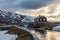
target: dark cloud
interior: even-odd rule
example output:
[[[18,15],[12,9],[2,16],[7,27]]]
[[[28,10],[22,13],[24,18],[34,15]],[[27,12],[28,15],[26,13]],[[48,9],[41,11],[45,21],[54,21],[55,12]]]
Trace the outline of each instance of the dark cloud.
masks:
[[[59,2],[56,0],[22,0],[21,4],[19,5],[23,8],[37,8],[48,5],[49,4],[56,2],[55,1]]]
[[[26,8],[37,8],[48,5],[52,3],[55,3],[60,2],[60,0],[0,0],[0,8],[19,8],[17,7]]]

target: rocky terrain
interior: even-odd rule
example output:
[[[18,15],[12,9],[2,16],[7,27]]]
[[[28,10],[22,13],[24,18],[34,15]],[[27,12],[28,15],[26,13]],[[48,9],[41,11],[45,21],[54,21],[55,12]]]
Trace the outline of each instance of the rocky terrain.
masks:
[[[14,40],[34,40],[34,39],[30,33],[28,31],[24,30],[21,29],[16,26],[4,26],[6,27],[0,26],[0,32],[6,31],[5,34],[17,35],[16,39]],[[9,38],[9,40],[10,40],[10,39]]]

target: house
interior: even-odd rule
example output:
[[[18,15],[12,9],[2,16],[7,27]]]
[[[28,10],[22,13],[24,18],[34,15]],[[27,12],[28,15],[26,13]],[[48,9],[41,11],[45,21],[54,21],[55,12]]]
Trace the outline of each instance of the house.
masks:
[[[44,16],[39,15],[35,20],[35,22],[47,22],[47,18]]]
[[[29,23],[28,27],[31,28],[43,28],[43,30],[45,26],[46,28],[48,21],[47,23],[47,18],[44,16],[39,15],[35,20],[35,22],[31,23]]]

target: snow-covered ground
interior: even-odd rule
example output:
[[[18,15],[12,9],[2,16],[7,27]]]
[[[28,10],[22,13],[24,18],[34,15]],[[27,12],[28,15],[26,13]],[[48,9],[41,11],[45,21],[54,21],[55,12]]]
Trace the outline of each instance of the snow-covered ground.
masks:
[[[59,25],[55,27],[54,26],[53,30],[58,31],[60,31],[60,25]]]
[[[30,16],[26,16],[22,21],[23,22],[34,22],[34,18]]]
[[[0,40],[16,40],[17,36],[18,35],[6,34],[7,30],[4,31],[0,31]]]

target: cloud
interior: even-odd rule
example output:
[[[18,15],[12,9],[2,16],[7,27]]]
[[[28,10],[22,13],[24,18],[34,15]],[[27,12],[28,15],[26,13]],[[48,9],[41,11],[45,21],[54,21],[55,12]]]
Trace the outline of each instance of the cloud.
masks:
[[[20,7],[25,8],[39,8],[43,6],[50,5],[48,4],[56,3],[60,2],[60,0],[21,0],[21,3],[19,5]]]
[[[48,4],[53,3],[54,0],[24,0],[26,1],[22,0],[21,5],[21,7],[26,8],[37,8],[48,5]]]
[[[60,2],[60,0],[0,0],[0,8],[11,8],[9,7],[13,8],[16,7],[29,8],[37,8],[48,5],[48,4]]]

